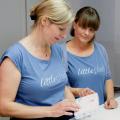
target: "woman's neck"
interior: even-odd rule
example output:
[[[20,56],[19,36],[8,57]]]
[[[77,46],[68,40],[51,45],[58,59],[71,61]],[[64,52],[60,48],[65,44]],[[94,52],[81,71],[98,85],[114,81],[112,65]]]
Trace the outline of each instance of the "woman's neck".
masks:
[[[33,30],[31,34],[26,37],[26,38],[22,40],[22,43],[29,52],[33,55],[39,58],[44,59],[46,60],[50,58],[51,52],[50,46],[46,41],[43,36],[43,35],[39,30],[38,32],[35,28],[35,30]]]
[[[70,45],[80,51],[84,51],[90,49],[93,45],[93,43],[85,43],[79,42],[81,41],[73,38],[70,42]]]
[[[50,47],[50,45],[48,44],[43,32],[39,29],[37,27],[36,30],[35,28],[29,36],[28,35],[30,43],[32,43],[32,45],[33,45],[37,48],[45,49]]]
[[[94,47],[93,43],[86,43],[88,44],[84,43],[81,43],[80,41],[73,38],[70,42],[68,42],[67,46],[67,50],[72,53],[79,56],[88,56],[93,53],[94,49]]]

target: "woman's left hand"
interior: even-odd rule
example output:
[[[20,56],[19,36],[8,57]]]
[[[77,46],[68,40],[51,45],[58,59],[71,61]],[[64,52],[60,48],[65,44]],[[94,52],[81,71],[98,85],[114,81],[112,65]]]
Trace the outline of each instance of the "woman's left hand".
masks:
[[[105,108],[108,109],[112,109],[117,108],[118,104],[116,100],[113,98],[108,100],[107,100],[104,105]]]

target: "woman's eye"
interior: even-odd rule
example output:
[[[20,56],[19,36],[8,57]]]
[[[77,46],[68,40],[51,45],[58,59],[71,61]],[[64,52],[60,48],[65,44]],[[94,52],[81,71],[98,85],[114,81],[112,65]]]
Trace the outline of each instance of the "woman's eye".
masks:
[[[95,32],[95,30],[91,28],[90,29],[91,32]]]
[[[60,31],[64,31],[66,29],[62,28],[59,28]]]

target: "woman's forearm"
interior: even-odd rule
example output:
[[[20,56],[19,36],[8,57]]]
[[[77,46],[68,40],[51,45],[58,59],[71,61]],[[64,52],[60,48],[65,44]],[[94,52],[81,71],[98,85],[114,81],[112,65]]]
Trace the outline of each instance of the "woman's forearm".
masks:
[[[67,86],[65,88],[65,99],[68,99],[75,100],[75,98],[71,90],[71,87]]]
[[[113,81],[111,80],[107,80],[106,83],[106,92],[107,100],[115,98],[114,97],[114,88]]]
[[[25,119],[30,118],[39,118],[48,117],[52,117],[52,113],[51,112],[50,107],[39,107],[29,106],[18,103],[13,102],[9,102],[5,103],[5,100],[3,104],[5,105],[2,105],[1,103],[0,110],[0,115],[3,116],[10,116],[20,118],[27,118]]]

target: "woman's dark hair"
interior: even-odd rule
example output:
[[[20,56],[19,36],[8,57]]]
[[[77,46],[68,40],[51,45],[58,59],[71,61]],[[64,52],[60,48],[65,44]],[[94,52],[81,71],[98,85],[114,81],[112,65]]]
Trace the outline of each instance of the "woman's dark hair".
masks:
[[[96,31],[97,31],[100,25],[100,18],[98,12],[96,11],[97,10],[91,7],[87,6],[85,7],[84,7],[78,10],[75,17],[74,22],[78,24],[80,27],[84,28],[88,28],[88,27],[92,28]],[[71,30],[70,34],[72,35],[70,36],[74,36],[74,29],[72,26]]]

